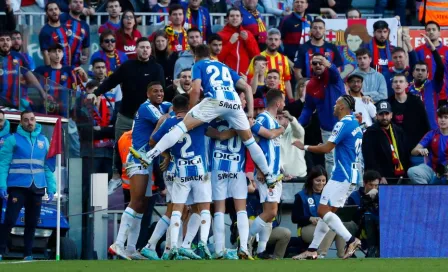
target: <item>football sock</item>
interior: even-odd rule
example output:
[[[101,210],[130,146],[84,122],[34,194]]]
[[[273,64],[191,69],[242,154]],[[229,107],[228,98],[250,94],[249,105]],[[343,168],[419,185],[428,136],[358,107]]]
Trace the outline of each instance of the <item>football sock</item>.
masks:
[[[178,245],[177,245],[180,228],[181,220],[181,215],[182,215],[180,211],[173,211],[172,213],[170,226],[171,230],[169,231],[171,231],[170,236],[171,234],[171,243],[170,247],[172,250],[175,246],[177,248]]]
[[[171,245],[171,226],[169,226],[166,233],[166,237],[164,253],[168,253],[170,251]]]
[[[255,140],[253,136],[248,140],[243,142],[246,147],[249,151],[252,158],[255,163],[263,173],[263,174],[267,174],[270,172],[269,169],[266,159],[262,150]]]
[[[115,243],[120,246],[124,248],[124,244],[126,241],[128,237],[129,231],[132,226],[133,225],[136,212],[131,208],[127,207],[123,213],[121,220],[119,229],[117,237]]]
[[[266,250],[266,246],[272,231],[272,222],[268,222],[270,223],[266,223],[264,228],[261,231],[259,235],[259,240],[257,249],[257,253],[261,253],[265,251]]]
[[[220,253],[224,250],[225,246],[225,238],[224,213],[220,212],[215,212],[214,216],[213,227],[213,231],[215,247],[215,251],[216,253]]]
[[[183,241],[183,221],[180,222],[179,230],[178,241],[178,245],[181,245]]]
[[[152,150],[148,152],[148,158],[152,158],[153,159],[169,148],[173,146],[182,136],[184,134],[188,131],[184,123],[180,122],[172,128],[170,132],[164,135],[161,139],[155,146]]]
[[[328,212],[323,218],[323,219],[327,224],[335,233],[343,238],[346,242],[349,241],[352,236],[350,233],[343,224],[339,217],[335,214],[332,212]]]
[[[127,248],[126,246],[127,251],[132,252],[136,251],[136,244],[140,233],[142,217],[143,217],[143,214],[136,213],[132,227],[129,229],[129,233],[127,241]]]
[[[240,248],[243,250],[247,251],[248,240],[249,232],[249,223],[247,213],[246,211],[238,211],[237,214],[237,226],[240,239]]]
[[[314,232],[313,239],[308,249],[317,250],[321,243],[324,238],[330,229],[329,228],[327,224],[321,219],[319,219]]]
[[[187,225],[187,230],[182,247],[185,248],[189,249],[191,248],[191,244],[193,240],[198,232],[200,226],[201,220],[200,214],[194,213],[190,216],[190,218]]]
[[[251,226],[250,227],[250,236],[254,236],[262,231],[266,224],[262,219],[258,216],[253,222]]]
[[[200,237],[200,241],[207,245],[208,238],[210,230],[211,220],[210,210],[202,210],[201,213],[201,220]]]
[[[170,218],[168,218],[165,214],[157,223],[155,228],[150,238],[146,247],[152,250],[155,250],[157,244],[161,238],[166,232],[170,224]]]

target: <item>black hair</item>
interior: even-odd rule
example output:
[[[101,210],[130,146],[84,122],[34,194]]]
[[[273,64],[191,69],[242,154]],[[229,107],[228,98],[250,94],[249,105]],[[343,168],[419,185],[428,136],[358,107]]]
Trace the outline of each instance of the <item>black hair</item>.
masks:
[[[109,36],[113,36],[115,38],[116,36],[114,32],[110,29],[105,29],[100,35],[99,39],[100,43],[100,44],[104,42],[105,37]]]
[[[406,54],[406,51],[401,47],[396,47],[392,50],[391,55],[392,55],[396,53],[402,52],[402,53]]]
[[[313,54],[311,59],[315,57],[320,56],[325,58],[325,57],[322,53],[317,52],[313,53]]]
[[[253,62],[254,63],[257,61],[267,61],[267,58],[265,56],[261,55],[258,55],[254,57]]]
[[[138,48],[139,43],[144,42],[150,42],[148,38],[146,37],[141,37],[136,41],[136,45]]]
[[[283,100],[283,94],[280,90],[276,89],[272,89],[268,91],[266,95],[266,106],[270,106],[275,103],[280,99]]]
[[[161,82],[157,81],[154,81],[150,82],[147,86],[147,90],[148,90],[152,89],[150,88],[156,85],[160,85],[162,86]]]
[[[24,110],[26,111],[22,111],[20,115],[20,119],[22,120],[24,115],[27,114],[32,113],[34,116],[34,112],[30,110]]]
[[[319,165],[315,165],[317,166],[312,167],[307,177],[306,181],[304,185],[304,189],[305,189],[307,195],[312,195],[313,191],[313,180],[318,177],[323,175],[327,180],[328,178],[328,176],[326,170],[323,166]]]
[[[100,82],[97,80],[91,80],[86,84],[86,88],[89,89],[91,89],[97,87],[101,86],[100,85]]]
[[[415,71],[417,65],[422,65],[426,66],[427,70],[428,68],[428,64],[425,62],[421,60],[419,61],[418,61],[415,63],[412,71]]]
[[[280,72],[276,69],[271,69],[269,70],[268,70],[267,74],[274,73],[278,73],[276,74],[280,75]]]
[[[347,105],[349,109],[349,110],[354,111],[355,111],[355,103],[356,103],[354,98],[352,96],[348,95],[342,95],[341,97],[342,99]]]
[[[180,78],[182,73],[188,71],[192,72],[191,71],[191,68],[185,68],[183,69],[182,69],[180,73],[179,73],[177,78]]]
[[[7,36],[11,38],[12,33],[10,31],[2,30],[4,31],[0,31],[0,37],[2,37]]]
[[[210,35],[210,36],[207,41],[208,44],[210,44],[214,41],[216,40],[218,41],[222,41],[221,35],[220,37],[218,34],[214,34]]]
[[[325,27],[325,24],[326,26],[325,21],[322,21],[324,20],[317,18],[319,19],[314,19],[311,24],[310,27],[311,29],[315,23],[322,23]]]
[[[426,22],[425,26],[425,30],[427,26],[431,24],[437,25],[436,26],[437,28],[440,32],[441,28],[440,26],[437,22],[433,21],[430,21]]]
[[[189,104],[189,99],[187,96],[183,95],[177,95],[172,99],[173,108],[175,112],[181,110],[188,110]]]
[[[48,8],[50,4],[54,4],[57,5],[58,9],[60,10],[59,4],[57,2],[53,1],[49,1],[45,6],[45,7],[44,9],[46,13],[48,10]]]
[[[352,11],[355,11],[359,13],[361,19],[362,15],[362,14],[360,10],[356,8],[349,8],[351,9],[347,10],[346,14],[345,12],[346,18],[348,18],[348,13]]]
[[[195,32],[199,32],[199,34],[202,34],[200,30],[198,28],[194,27],[193,27],[187,30],[187,37],[190,33]]]
[[[183,10],[183,8],[181,4],[171,4],[173,5],[169,5],[168,10],[169,8],[169,15],[172,15],[173,12],[177,10]]]
[[[380,21],[376,21],[373,25],[373,29],[375,33],[376,30],[385,29],[389,29],[389,26],[387,22],[383,20],[378,20]]]
[[[5,114],[5,112],[4,111],[0,109],[0,114],[6,115]]]
[[[382,176],[381,175],[378,171],[372,170],[366,170],[363,176],[363,180],[364,184],[367,183],[377,180],[381,180]]]
[[[369,55],[367,56],[372,57],[370,50],[366,48],[359,48],[355,53],[356,57],[364,56],[365,55]]]
[[[230,16],[230,12],[232,11],[236,11],[240,13],[241,17],[242,15],[242,14],[240,10],[241,9],[235,8],[237,7],[233,7],[229,9],[228,9],[226,14],[226,18],[228,18]]]
[[[448,115],[448,106],[445,105],[445,106],[440,107],[437,111],[437,117],[439,117],[439,118],[443,116],[444,115]]]
[[[92,62],[92,67],[94,67],[96,63],[105,63],[105,61],[103,59],[99,58],[95,58]]]

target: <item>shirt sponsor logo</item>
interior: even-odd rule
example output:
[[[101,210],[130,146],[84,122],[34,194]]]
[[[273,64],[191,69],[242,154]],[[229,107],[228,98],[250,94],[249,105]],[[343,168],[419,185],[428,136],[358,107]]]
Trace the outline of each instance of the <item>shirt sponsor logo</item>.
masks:
[[[314,205],[314,199],[312,198],[308,198],[308,204],[310,205]]]
[[[199,175],[197,176],[185,177],[181,177],[180,180],[183,184],[183,182],[196,181],[204,181],[204,177],[203,175]]]
[[[133,46],[126,46],[125,44],[124,49],[124,51],[132,51],[130,52],[135,51],[136,47],[137,46],[131,45]]]
[[[195,165],[202,164],[202,158],[200,157],[196,157],[198,158],[188,159],[179,159],[177,163],[178,166],[191,166]]]
[[[240,155],[238,154],[227,154],[215,151],[213,155],[214,158],[217,159],[232,161],[240,161]]]
[[[231,179],[238,179],[238,173],[221,173],[223,174],[218,174],[218,180]]]
[[[224,101],[220,101],[219,106],[222,107],[229,109],[238,110],[242,109],[241,108],[241,105],[237,103],[226,102]]]
[[[378,61],[378,65],[388,65],[388,60],[386,59],[379,59]]]
[[[174,182],[174,176],[172,175],[167,175],[165,179],[166,182]]]

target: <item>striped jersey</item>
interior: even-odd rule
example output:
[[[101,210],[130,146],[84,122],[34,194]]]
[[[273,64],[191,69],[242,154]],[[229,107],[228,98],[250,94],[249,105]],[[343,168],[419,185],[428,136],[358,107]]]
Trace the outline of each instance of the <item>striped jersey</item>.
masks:
[[[428,160],[426,160],[426,164],[430,167],[435,171],[439,165],[448,166],[448,136],[442,134],[439,128],[437,128],[426,133],[419,143],[419,144],[428,149],[429,153]]]
[[[127,56],[124,52],[117,50],[115,56],[115,52],[111,54],[109,54],[103,51],[104,50],[100,50],[92,54],[90,64],[89,70],[93,70],[93,61],[96,59],[101,59],[105,61],[107,76],[116,71],[115,70],[122,64],[129,59],[128,58]],[[118,60],[117,62],[117,58],[118,56]]]
[[[347,115],[335,124],[331,135],[328,140],[336,145],[334,152],[334,164],[331,179],[340,182],[346,182],[357,183],[360,179],[360,174],[357,168],[353,166],[358,163],[359,163],[362,145],[362,139],[363,135],[362,130],[355,116],[353,115]]]
[[[143,148],[147,149],[146,147],[155,128],[160,117],[168,112],[170,107],[171,107],[171,103],[165,102],[157,106],[152,104],[148,99],[139,108],[134,118],[132,138],[132,144],[135,149],[139,150]]]
[[[291,74],[288,59],[286,56],[281,54],[277,52],[277,53],[273,55],[269,55],[266,51],[262,51],[260,55],[265,56],[267,59],[267,71],[273,69],[275,69],[279,71],[280,75],[280,87],[279,87],[281,91],[285,92],[285,82],[291,80]],[[250,82],[254,75],[254,61],[253,58],[249,66],[248,73],[248,82]]]
[[[240,172],[244,170],[245,162],[245,155],[246,149],[242,142],[241,138],[238,136],[236,136],[227,140],[221,141],[217,139],[211,139],[210,149],[211,153],[211,170],[218,170],[232,173],[236,173]],[[221,132],[230,129],[228,122],[224,120],[215,120],[210,123],[210,126],[216,129]]]
[[[70,57],[71,53],[69,45],[69,38],[67,34],[67,30],[63,24],[58,27],[53,27],[48,24],[44,25],[39,34],[39,43],[41,51],[48,50],[49,46],[53,44],[61,44],[63,47],[63,53],[64,51],[63,58],[61,64],[65,66],[70,66]]]
[[[80,61],[82,49],[90,47],[90,28],[88,24],[84,21],[75,19],[68,13],[63,13],[60,17],[61,24],[65,27],[69,45],[70,45],[71,55],[71,66],[77,67],[81,65],[81,61]]]
[[[25,76],[26,73],[30,71],[28,67],[28,64],[24,57],[19,53],[14,51],[10,51],[7,55],[0,55],[0,98],[5,100],[7,103],[11,103],[13,106],[18,107],[19,105],[19,85],[20,85],[19,81],[20,75]],[[21,96],[24,97],[23,93]]]
[[[185,133],[175,145],[171,147],[170,151],[174,159],[176,170],[176,176],[180,178],[188,177],[192,177],[204,175],[208,172],[206,157],[205,138],[204,136],[208,125],[204,124]],[[183,120],[182,118],[172,117],[164,122],[151,138],[157,142],[175,126]]]
[[[261,126],[269,130],[281,128],[277,121],[275,117],[273,117],[267,110],[257,116],[256,121],[260,126],[252,126],[252,132],[260,138],[258,143],[263,151],[267,161],[269,169],[269,172],[276,176],[280,174],[280,168],[281,164],[280,157],[280,140],[281,136],[273,139],[268,139],[258,135],[259,129]]]
[[[201,60],[195,63],[192,69],[192,81],[199,79],[201,80],[201,84],[205,97],[208,97],[219,100],[225,100],[236,101],[240,102],[239,96],[235,90],[234,85],[240,78],[237,73],[224,64],[218,61],[206,59],[205,60]]]

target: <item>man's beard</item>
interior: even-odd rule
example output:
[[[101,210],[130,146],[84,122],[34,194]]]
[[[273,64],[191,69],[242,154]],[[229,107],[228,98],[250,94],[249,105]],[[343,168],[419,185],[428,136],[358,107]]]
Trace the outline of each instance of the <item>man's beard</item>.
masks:
[[[53,20],[52,17],[48,17],[50,23],[55,23],[59,22],[59,15],[56,20]]]
[[[351,88],[350,87],[350,92],[352,92],[358,94],[361,92],[361,88],[357,90],[355,90]]]
[[[315,40],[319,41],[323,39],[324,38],[323,34],[321,37],[317,37],[313,35],[312,34],[312,38]]]
[[[5,56],[9,54],[10,51],[3,51],[3,49],[0,49],[0,55],[1,55]]]
[[[268,52],[273,53],[277,52],[278,51],[278,47],[273,48],[269,47],[267,47]]]
[[[22,48],[22,46],[18,46],[20,47],[17,49],[13,46],[12,48],[11,46],[11,50],[18,52],[20,52]]]
[[[103,51],[107,53],[111,53],[115,51],[112,49],[113,50],[108,50],[107,47],[102,47]]]
[[[82,14],[82,11],[71,10],[71,13],[76,16],[78,16]]]
[[[385,45],[387,40],[383,41],[385,42],[379,41],[379,40],[375,38],[377,45],[382,46],[384,46]]]
[[[385,121],[380,121],[380,126],[385,128],[389,126],[391,122],[389,121],[387,121],[383,120]]]

